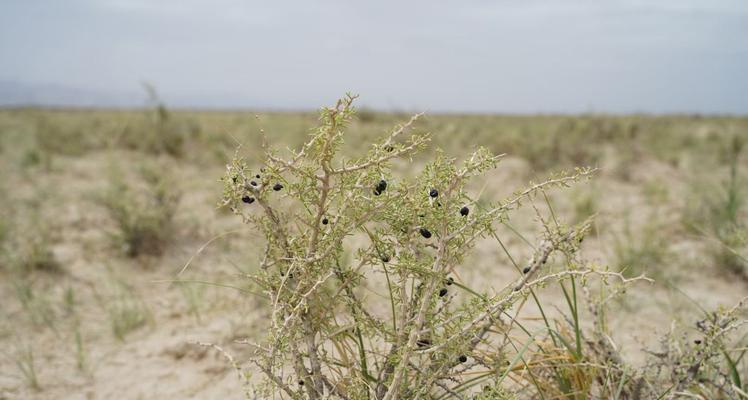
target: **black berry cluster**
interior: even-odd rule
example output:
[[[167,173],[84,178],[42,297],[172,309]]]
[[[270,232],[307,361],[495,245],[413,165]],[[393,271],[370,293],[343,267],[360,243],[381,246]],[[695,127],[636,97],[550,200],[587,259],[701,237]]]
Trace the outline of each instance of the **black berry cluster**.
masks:
[[[285,187],[282,184],[278,183],[277,183],[273,186],[273,190],[275,191],[279,191],[283,189]]]
[[[469,209],[467,206],[463,206],[460,210],[460,214],[463,216],[467,216],[468,215],[470,210]]]
[[[244,203],[251,204],[256,200],[252,197],[246,195],[242,197],[242,200]]]

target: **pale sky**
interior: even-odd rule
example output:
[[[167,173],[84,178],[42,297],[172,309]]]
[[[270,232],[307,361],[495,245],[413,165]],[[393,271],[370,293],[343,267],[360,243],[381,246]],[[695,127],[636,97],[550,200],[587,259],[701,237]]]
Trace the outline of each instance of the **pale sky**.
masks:
[[[142,102],[145,97],[140,82],[153,83],[169,105],[184,107],[318,108],[350,90],[361,95],[360,104],[374,108],[435,112],[653,112],[748,113],[748,0],[640,0],[388,1],[364,1],[117,0],[1,0],[0,9],[0,105],[31,90],[43,93],[32,98],[44,102],[44,91],[55,90],[69,94],[57,96],[78,105],[74,89],[101,103]]]

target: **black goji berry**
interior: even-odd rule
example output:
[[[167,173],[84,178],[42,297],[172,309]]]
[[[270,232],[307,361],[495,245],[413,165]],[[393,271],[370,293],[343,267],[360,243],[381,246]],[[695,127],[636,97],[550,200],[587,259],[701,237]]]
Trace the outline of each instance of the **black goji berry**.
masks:
[[[427,239],[431,238],[432,234],[430,231],[424,228],[420,228],[420,233],[423,237]]]
[[[303,380],[299,380],[298,383],[298,385],[302,386],[304,385],[304,381]]]
[[[381,261],[385,262],[385,263],[390,261],[390,257],[387,255],[382,255],[380,259],[381,259]]]
[[[277,183],[273,186],[273,190],[276,191],[280,191],[285,186],[281,185],[283,184]]]
[[[529,267],[525,267],[523,270],[523,273],[526,274],[530,271],[531,267],[527,266]]]
[[[446,288],[442,288],[439,292],[439,297],[445,297],[443,296],[447,295],[448,291]]]
[[[251,181],[250,184],[253,186],[257,186],[257,183],[255,181]]]
[[[467,356],[463,355],[461,355],[458,357],[458,361],[461,363],[463,363],[467,361]]]
[[[248,204],[252,204],[255,200],[253,197],[247,196],[243,196],[242,199],[243,202]]]
[[[454,283],[454,279],[452,277],[448,277],[447,282],[446,280],[446,285],[452,285]]]
[[[694,343],[697,345],[699,345],[703,342],[701,340],[697,339],[695,341],[694,339]]]
[[[381,193],[382,192],[386,191],[387,186],[387,182],[384,180],[380,180],[375,189],[377,191]]]
[[[463,206],[460,210],[460,214],[463,216],[467,216],[468,215],[470,210],[469,209],[467,206]]]
[[[326,218],[323,218],[321,222],[322,222],[323,225],[327,225],[329,222],[330,221]]]
[[[433,198],[434,198],[438,197],[438,193],[437,189],[432,188],[429,193],[429,196]]]
[[[261,177],[258,173],[256,176],[255,174],[256,179],[260,179]]]

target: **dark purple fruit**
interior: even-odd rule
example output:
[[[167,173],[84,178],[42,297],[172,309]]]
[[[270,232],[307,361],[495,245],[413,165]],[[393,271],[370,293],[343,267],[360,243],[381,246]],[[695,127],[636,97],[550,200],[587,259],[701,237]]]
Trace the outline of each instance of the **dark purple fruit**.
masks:
[[[249,183],[253,186],[257,186],[257,182],[253,181],[252,181]]]
[[[458,361],[461,363],[463,363],[467,361],[467,356],[463,355],[461,355],[458,357]]]
[[[432,188],[429,193],[429,196],[433,198],[434,198],[438,197],[438,193],[437,189]]]
[[[420,228],[420,230],[419,231],[422,236],[427,239],[431,238],[432,234],[430,231],[424,228]]]
[[[281,185],[283,184],[277,183],[273,186],[273,190],[276,191],[280,191],[285,186]]]
[[[242,197],[242,200],[244,203],[251,204],[256,200],[253,197],[247,196],[246,195]]]
[[[447,279],[445,284],[448,285],[452,285],[454,283],[454,279],[452,277],[448,277],[448,279]]]
[[[439,297],[443,297],[447,295],[448,291],[446,288],[442,288],[439,292]]]
[[[232,177],[232,182],[236,183],[237,179],[237,177]]]
[[[527,266],[529,267],[525,267],[523,270],[523,273],[526,274],[530,271],[531,267]]]
[[[694,343],[697,345],[699,345],[703,342],[699,339],[695,339],[697,340],[694,340]]]
[[[322,222],[323,225],[327,225],[329,222],[328,218],[323,218],[321,222]]]
[[[390,261],[390,257],[387,255],[382,255],[380,259],[381,259],[381,261],[386,263]]]
[[[302,386],[304,385],[304,381],[303,380],[299,380],[298,383],[298,385]]]
[[[462,216],[466,216],[468,215],[470,210],[469,209],[467,206],[465,206],[460,209],[460,213]]]
[[[387,186],[387,182],[384,180],[380,180],[375,189],[377,191],[381,193],[385,191],[386,191]]]
[[[262,177],[258,174],[256,175],[255,176],[256,179],[260,179]]]

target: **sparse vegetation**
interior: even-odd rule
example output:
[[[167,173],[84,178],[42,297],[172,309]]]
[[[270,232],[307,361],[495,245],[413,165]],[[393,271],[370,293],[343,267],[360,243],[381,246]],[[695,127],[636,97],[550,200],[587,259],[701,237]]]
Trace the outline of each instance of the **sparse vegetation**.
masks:
[[[176,183],[170,178],[167,171],[163,167],[149,166],[141,168],[140,175],[142,182],[130,183],[120,171],[115,170],[111,175],[109,188],[103,195],[98,198],[100,204],[104,206],[117,226],[117,232],[112,236],[128,256],[133,257],[144,255],[157,256],[162,254],[168,244],[172,241],[175,234],[174,217],[181,193],[176,187]]]
[[[47,221],[43,219],[33,201],[31,207],[23,211],[28,212],[27,219],[11,226],[9,222],[4,229],[5,241],[6,263],[14,273],[26,274],[35,271],[60,272],[62,268],[55,255],[52,248],[54,232]]]
[[[107,299],[105,305],[109,318],[112,333],[118,340],[123,341],[129,333],[146,325],[152,320],[151,313],[136,291],[125,282],[120,279],[114,279],[111,283],[111,296]]]
[[[14,360],[18,371],[21,373],[27,385],[34,390],[40,390],[41,386],[38,379],[37,372],[37,366],[33,348],[28,345],[25,347],[18,350]]]
[[[748,243],[745,239],[745,233],[746,225],[741,213],[745,203],[744,180],[740,172],[740,161],[745,143],[743,136],[735,135],[726,140],[722,153],[724,161],[728,168],[727,179],[720,177],[719,182],[704,183],[694,188],[694,192],[698,192],[684,215],[684,222],[687,228],[698,234],[711,239],[710,248],[714,262],[730,274],[740,276],[748,280],[748,264],[744,255]]]
[[[156,99],[144,110],[102,111],[18,109],[0,111],[0,299],[3,303],[0,341],[7,349],[0,365],[0,398],[66,398],[71,392],[122,393],[142,384],[145,397],[182,398],[187,387],[198,398],[225,398],[239,387],[221,378],[226,366],[188,343],[212,338],[251,377],[246,386],[260,399],[270,389],[279,398],[291,398],[284,390],[260,385],[261,368],[246,362],[257,349],[235,341],[265,345],[268,332],[289,347],[296,342],[307,369],[312,371],[306,336],[299,337],[295,317],[304,310],[317,334],[314,339],[324,378],[352,398],[367,391],[376,399],[379,382],[389,391],[393,380],[376,373],[393,360],[397,370],[407,345],[398,348],[396,357],[387,353],[400,334],[414,332],[415,321],[393,324],[393,315],[427,304],[425,332],[414,341],[401,383],[401,399],[417,391],[436,397],[455,398],[444,386],[466,399],[529,398],[740,398],[747,388],[743,308],[731,308],[745,291],[745,281],[733,278],[746,258],[744,150],[734,151],[748,125],[743,117],[643,116],[541,116],[427,115],[387,145],[381,135],[410,116],[367,111],[352,119],[328,166],[338,169],[381,156],[388,161],[358,172],[334,174],[326,210],[317,222],[319,246],[343,247],[317,263],[302,263],[314,219],[321,183],[305,173],[320,170],[319,160],[301,157],[305,170],[291,171],[272,161],[260,172],[268,143],[279,145],[273,156],[288,161],[305,143],[318,117],[311,113],[190,112],[167,109]],[[530,198],[470,244],[471,250],[447,247],[451,273],[441,277],[429,268],[446,230],[484,220],[488,211],[514,198],[513,190],[584,164],[599,168],[592,182],[566,190],[547,190]],[[279,259],[276,252],[265,255],[262,229],[244,227],[226,209],[215,210],[216,179],[239,143],[243,144],[238,154],[250,162],[246,183],[252,188],[234,198],[236,210],[258,219],[265,203],[286,220],[293,261]],[[464,316],[506,297],[504,287],[526,277],[529,283],[472,351],[459,336],[445,344],[448,334],[462,332]],[[272,290],[322,280],[325,270],[333,274],[306,297],[283,291],[278,309],[308,303],[290,314],[292,329],[280,333],[270,328],[278,319],[267,296]],[[447,187],[451,176],[480,147],[479,155],[504,154],[498,167],[472,176],[458,196]],[[293,392],[311,392],[317,377],[298,380],[292,353],[283,351],[274,371]],[[536,270],[528,262],[547,238],[562,245]],[[148,386],[168,364],[185,377],[175,384]],[[430,144],[402,158],[408,137],[431,131]],[[372,212],[379,220],[350,229],[366,202],[382,206]],[[694,301],[673,298],[663,281],[675,278]],[[583,243],[558,240],[561,234],[591,228]],[[657,283],[630,284],[643,271]],[[436,368],[447,365],[453,375],[444,381]],[[18,366],[36,375],[38,392]],[[401,282],[415,282],[405,286],[406,301],[400,301]],[[394,232],[411,221],[410,234]],[[172,280],[187,261],[188,271]],[[131,268],[146,262],[159,268]]]

